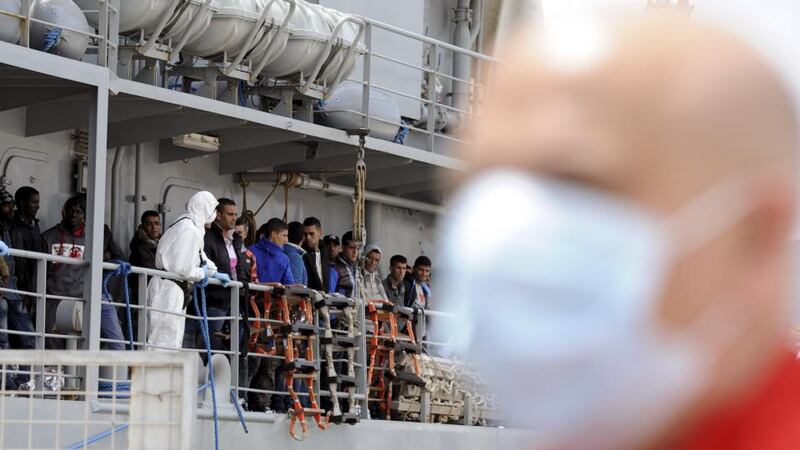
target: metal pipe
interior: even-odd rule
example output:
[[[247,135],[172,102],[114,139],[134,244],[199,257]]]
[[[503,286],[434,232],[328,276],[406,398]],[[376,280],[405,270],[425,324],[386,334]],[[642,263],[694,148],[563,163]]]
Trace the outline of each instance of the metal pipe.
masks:
[[[119,211],[119,205],[118,198],[121,187],[121,182],[119,173],[121,165],[121,155],[123,147],[119,147],[115,149],[111,172],[110,218],[109,228],[111,228],[112,234],[117,235],[119,230],[116,225]]]
[[[438,205],[407,199],[371,191],[365,191],[365,200],[391,206],[405,208],[438,215],[447,213],[446,208]],[[300,183],[294,187],[313,190],[350,197],[354,196],[354,188],[343,185],[328,183],[321,180],[314,179],[306,174],[300,174]],[[267,172],[244,172],[239,175],[242,181],[248,182],[285,183],[289,177],[287,174],[282,174]]]
[[[484,4],[483,0],[472,0],[472,6],[473,14],[472,25],[470,28],[470,50],[474,49],[480,32],[482,28],[483,17],[484,9]]]
[[[459,47],[466,49],[471,49],[472,41],[470,26],[470,18],[472,10],[470,6],[470,0],[459,0],[455,12],[455,16],[454,20],[456,25],[455,31],[454,44]],[[452,73],[454,78],[469,80],[471,76],[471,62],[470,57],[456,51],[453,55],[453,68]],[[465,83],[453,81],[452,87],[453,103],[454,107],[461,110],[467,110],[469,106],[469,86]]]
[[[135,174],[134,197],[134,220],[139,222],[143,207],[142,191],[143,165],[143,147],[141,143],[136,144],[135,153]]]

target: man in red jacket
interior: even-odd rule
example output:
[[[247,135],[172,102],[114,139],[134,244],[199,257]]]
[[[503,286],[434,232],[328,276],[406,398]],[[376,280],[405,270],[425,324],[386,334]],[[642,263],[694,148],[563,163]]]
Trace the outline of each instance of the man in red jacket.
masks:
[[[652,17],[592,36],[588,27],[564,35],[568,41],[525,36],[502,59],[515,61],[499,70],[488,93],[481,119],[474,124],[476,146],[469,151],[471,170],[455,201],[445,249],[446,264],[459,268],[455,279],[443,281],[440,292],[470,313],[457,331],[471,358],[482,366],[510,416],[509,422],[537,430],[535,448],[599,449],[800,449],[800,364],[787,349],[786,310],[790,300],[790,263],[787,242],[791,234],[797,199],[797,119],[787,88],[759,54],[729,34],[679,17]],[[485,228],[485,217],[492,217],[492,234],[478,250],[462,243]]]

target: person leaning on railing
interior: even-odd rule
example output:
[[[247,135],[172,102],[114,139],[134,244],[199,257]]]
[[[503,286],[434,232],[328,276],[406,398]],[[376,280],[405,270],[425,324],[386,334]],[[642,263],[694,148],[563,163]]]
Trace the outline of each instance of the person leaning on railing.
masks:
[[[160,240],[156,254],[156,269],[176,273],[185,280],[175,280],[158,277],[153,277],[148,284],[148,297],[151,308],[150,315],[150,333],[147,341],[148,349],[180,349],[183,340],[185,317],[177,314],[185,314],[186,308],[192,299],[195,283],[210,277],[218,279],[226,286],[231,282],[227,274],[218,272],[215,263],[208,258],[203,250],[204,242],[205,225],[214,221],[216,217],[217,200],[211,192],[201,191],[191,197],[187,206],[187,213],[183,215],[169,227]]]
[[[53,255],[84,260],[86,240],[85,229],[86,197],[82,195],[76,195],[66,201],[62,210],[62,221],[43,233],[42,237],[46,251]],[[85,266],[55,263],[49,263],[47,271],[47,294],[72,297],[82,299],[84,295]],[[115,341],[107,343],[106,347],[113,350],[124,349],[124,338],[115,307],[104,302],[101,308],[101,337]],[[58,330],[56,322],[57,310],[62,300],[48,299],[46,303],[46,316],[45,329],[52,333],[58,332],[62,334],[74,332],[76,330]],[[109,228],[104,225],[103,248],[103,259],[106,261],[122,259],[121,251],[114,242]],[[51,348],[62,349],[66,347],[64,338],[48,338],[45,345]]]
[[[0,325],[3,329],[8,329],[19,332],[34,333],[34,328],[29,314],[25,307],[22,296],[16,292],[3,292],[1,296],[3,304],[2,325]],[[0,238],[12,245],[16,245],[12,233],[14,218],[14,200],[3,185],[0,189]],[[8,256],[0,258],[6,264],[8,273],[3,279],[3,287],[14,290],[20,290],[16,268],[17,262],[14,257]],[[35,348],[35,338],[31,335],[21,335],[15,334],[9,335],[3,333],[5,347],[31,349]]]

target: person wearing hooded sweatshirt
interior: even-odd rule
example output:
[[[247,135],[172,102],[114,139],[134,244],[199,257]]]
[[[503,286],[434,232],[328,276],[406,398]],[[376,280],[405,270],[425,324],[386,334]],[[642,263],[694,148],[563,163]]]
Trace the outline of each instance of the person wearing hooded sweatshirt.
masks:
[[[42,234],[45,250],[52,255],[77,259],[84,259],[86,241],[85,230],[86,198],[82,195],[76,195],[66,201],[62,210],[62,221]],[[47,276],[47,294],[83,298],[84,288],[85,266],[56,263],[48,263]],[[124,349],[124,338],[115,307],[103,302],[101,309],[101,337],[117,341],[105,344],[107,348],[114,350]],[[70,330],[58,330],[56,320],[60,300],[48,299],[45,306],[45,331],[52,333],[64,333]],[[103,250],[103,261],[122,259],[122,252],[114,242],[109,228],[104,225]],[[46,338],[47,348],[62,349],[66,346],[63,338]]]
[[[331,265],[329,273],[329,292],[334,293],[339,293],[347,297],[358,295],[360,272],[357,266],[357,257],[358,249],[352,231],[349,231],[342,236],[342,252],[337,256],[335,264]]]
[[[362,270],[364,294],[366,299],[371,300],[389,300],[384,288],[382,280],[378,271],[381,258],[381,250],[377,245],[371,244],[365,247],[364,252],[365,257]]]
[[[263,234],[255,244],[248,249],[255,255],[257,266],[257,274],[259,283],[280,283],[284,285],[290,285],[295,283],[289,259],[283,251],[283,249],[288,241],[288,227],[281,219],[273,218],[268,221],[263,227]]]
[[[303,226],[300,222],[292,222],[288,224],[288,242],[284,245],[283,250],[289,259],[290,266],[295,284],[301,284],[304,286],[308,286],[308,275],[303,258],[307,252],[300,246],[304,239]]]
[[[192,196],[188,203],[187,213],[179,217],[163,235],[158,245],[156,255],[156,268],[175,273],[192,283],[211,277],[218,279],[226,286],[231,282],[227,274],[217,272],[216,266],[206,255],[204,251],[205,226],[216,219],[217,200],[211,192],[201,191]],[[150,310],[150,333],[147,341],[148,349],[180,349],[184,335],[185,317],[159,311],[186,314],[185,303],[190,297],[194,288],[184,282],[153,276],[148,285],[148,298],[151,307],[160,311]]]

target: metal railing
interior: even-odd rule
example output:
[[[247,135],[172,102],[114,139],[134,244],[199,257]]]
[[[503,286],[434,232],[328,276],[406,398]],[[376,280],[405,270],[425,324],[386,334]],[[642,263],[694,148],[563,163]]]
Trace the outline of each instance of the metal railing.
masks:
[[[46,313],[49,303],[67,301],[86,303],[86,299],[55,294],[59,289],[47,285],[48,273],[60,264],[88,267],[88,262],[83,260],[15,249],[11,249],[11,255],[20,259],[31,259],[36,261],[36,290],[32,291],[0,287],[0,295],[12,293],[33,298],[36,312],[35,332],[23,332],[0,327],[0,333],[33,336],[36,341],[35,347],[39,352],[60,339],[75,344],[84,339],[82,331],[70,334],[53,330],[50,323],[46,323]],[[160,347],[147,343],[151,311],[170,314],[189,320],[197,320],[202,318],[189,312],[181,313],[159,310],[151,306],[148,296],[148,277],[156,277],[177,281],[187,280],[175,273],[132,266],[129,281],[130,293],[136,295],[130,301],[131,314],[136,325],[132,336],[126,331],[125,339],[100,338],[101,343],[116,349],[124,348],[131,343],[136,350],[169,350],[187,353],[205,354],[205,349]],[[223,316],[209,317],[209,321],[225,321],[230,323],[230,336],[229,345],[222,349],[212,349],[213,354],[226,355],[230,361],[232,377],[232,388],[237,397],[252,393],[267,396],[289,396],[288,389],[260,389],[241,383],[251,377],[242,376],[251,364],[240,367],[241,363],[257,360],[283,361],[281,356],[250,352],[245,358],[238,337],[242,328],[240,309],[240,295],[245,286],[242,282],[232,282],[228,288],[230,295],[230,312]],[[358,382],[355,396],[343,391],[336,392],[338,398],[352,398],[360,402],[362,418],[368,418],[367,343],[373,334],[366,326],[366,311],[363,304],[356,309],[358,329],[367,331],[356,334],[358,348],[354,366]],[[90,391],[83,380],[92,379],[73,367],[67,367],[64,374],[66,389]],[[268,294],[273,290],[273,286],[251,283],[246,283],[249,293],[256,296]],[[249,325],[261,324],[278,325],[284,323],[267,317],[249,317]],[[427,311],[425,315],[434,320],[454,320],[455,316],[445,312]],[[438,354],[440,348],[450,344],[427,340],[421,342],[432,354]],[[120,298],[102,300],[105,304],[121,310],[129,306]],[[329,397],[331,392],[321,387],[318,378],[313,391],[317,397]],[[113,271],[119,268],[118,264],[106,262],[102,265],[105,271]],[[101,321],[101,317],[90,316],[83,324]],[[38,383],[32,387],[36,390],[45,390],[43,383]],[[222,286],[219,281],[210,278],[209,285]],[[314,314],[315,326],[320,329],[319,315]],[[322,356],[317,339],[315,354]],[[424,420],[428,415],[424,408],[419,420]],[[298,391],[298,397],[308,397],[307,393]],[[82,310],[91,315],[92,309],[87,307]],[[78,345],[66,345],[68,349]],[[344,362],[341,358],[334,362]],[[123,331],[129,327],[122,326]]]
[[[11,11],[0,9],[0,16],[4,16],[19,19],[21,23],[21,31],[18,44],[30,49],[31,43],[30,35],[31,31],[31,24],[35,23],[60,29],[88,37],[90,42],[87,52],[94,52],[98,56],[95,64],[115,70],[117,62],[118,49],[119,9],[119,0],[97,0],[97,10],[85,11],[83,13],[97,13],[97,32],[83,30],[48,21],[33,17],[36,0],[21,0],[21,7],[20,12]]]
[[[84,339],[83,333],[69,334],[47,330],[53,325],[45,321],[48,302],[72,301],[86,303],[86,299],[53,294],[53,285],[48,294],[47,275],[53,264],[63,264],[88,267],[87,261],[22,250],[12,249],[11,256],[24,259],[32,259],[37,262],[36,291],[30,291],[0,287],[0,294],[12,293],[34,298],[36,311],[35,332],[21,332],[7,328],[0,328],[0,333],[35,336],[37,349],[42,350],[46,347],[45,338],[52,339],[52,343],[62,340],[76,342]],[[163,350],[205,354],[205,350],[200,348],[176,348],[156,346],[147,342],[151,311],[181,317],[187,320],[200,320],[200,316],[187,312],[192,310],[191,304],[185,314],[157,309],[150,305],[147,286],[149,277],[158,277],[179,282],[188,280],[174,273],[132,266],[129,282],[130,291],[137,294],[135,299],[131,299],[130,306],[136,324],[133,339],[129,336],[124,340],[101,337],[100,342],[106,346],[113,346],[120,349],[132,342],[136,350]],[[229,356],[232,373],[237,375],[232,386],[237,396],[240,392],[268,395],[289,395],[288,390],[260,389],[239,385],[240,364],[244,349],[240,348],[240,340],[233,337],[240,335],[241,321],[239,297],[244,284],[240,282],[232,282],[228,287],[230,295],[230,312],[225,316],[209,317],[209,322],[225,321],[230,323],[230,345],[225,349],[212,349],[212,353]],[[365,336],[361,332],[358,361],[355,365],[359,380],[365,380]],[[273,286],[251,283],[246,283],[251,294],[262,294],[272,292]],[[284,359],[280,356],[249,353],[247,358],[279,361]],[[277,324],[283,323],[272,319],[250,317],[249,323]],[[128,307],[121,299],[104,300],[104,304],[111,305],[116,309]],[[76,380],[74,384],[83,383],[83,378],[73,371],[68,371],[67,377]],[[102,266],[105,271],[115,271],[120,265],[106,261]],[[358,385],[362,387],[354,397],[366,405],[363,384]],[[316,395],[324,397],[331,395],[328,391],[320,389],[317,382]],[[358,310],[360,325],[363,330],[363,307]],[[223,286],[218,280],[210,279],[209,286]],[[101,321],[101,317],[90,316],[89,323]],[[90,308],[83,308],[84,313],[90,314]],[[349,394],[340,392],[338,397],[345,397]],[[308,393],[299,392],[300,397],[308,396]],[[77,345],[66,345],[67,348],[77,348]],[[362,410],[366,415],[366,407]]]
[[[486,88],[480,77],[485,71],[483,66],[498,64],[498,59],[372,19],[358,16],[347,16],[346,20],[358,25],[358,36],[348,48],[345,60],[358,49],[358,53],[363,53],[361,79],[345,78],[340,68],[333,80],[356,83],[362,86],[362,104],[359,110],[342,109],[331,112],[346,112],[361,117],[362,127],[369,128],[371,123],[395,126],[412,134],[424,137],[424,143],[418,140],[409,143],[440,154],[443,144],[451,143],[464,144],[464,140],[442,130],[460,127],[467,120],[479,118],[479,107]],[[0,15],[18,18],[22,23],[22,35],[19,44],[30,48],[30,23],[40,23],[57,27],[87,36],[96,43],[90,47],[97,55],[97,64],[116,72],[119,54],[119,0],[98,0],[97,10],[84,10],[88,14],[97,14],[97,32],[87,32],[32,18],[34,0],[22,0],[22,14],[11,11],[0,11]],[[374,114],[370,107],[370,94],[373,89],[420,105],[420,118],[396,123]],[[413,70],[421,73],[423,82],[418,92],[404,92],[386,85],[375,78],[373,67],[378,61],[405,70]],[[417,63],[402,60],[375,50],[373,37],[378,33],[390,33],[392,42],[408,40],[418,43],[422,49],[421,58],[427,61]],[[472,75],[468,79],[455,76],[440,67],[442,56],[469,58]],[[158,27],[156,32],[141,37],[142,54],[146,54],[155,44],[160,32]],[[229,75],[240,66],[243,51],[231,64],[223,59],[222,74]],[[161,43],[171,48],[165,54],[172,55],[184,45],[185,37],[192,33],[186,32],[183,39],[175,43]],[[326,58],[322,58],[308,81],[301,83],[301,91],[306,90]],[[253,81],[265,64],[258,63],[255,67],[245,67],[240,69],[253,71],[250,77]],[[203,13],[192,19],[189,28],[197,26],[207,18]],[[461,106],[453,99],[457,96],[469,97],[468,107]],[[437,87],[450,84],[449,94],[437,93]],[[294,0],[286,0],[292,12],[296,6]],[[337,36],[332,36],[326,44],[330,48]],[[276,33],[286,27],[285,19],[278,27]],[[363,49],[359,44],[363,36]]]
[[[479,118],[478,110],[485,85],[479,81],[483,64],[497,64],[498,59],[447,43],[369,18],[364,18],[366,51],[363,60],[363,70],[362,81],[348,77],[347,81],[362,84],[362,105],[360,111],[346,110],[362,117],[362,127],[369,128],[371,121],[382,123],[408,129],[410,133],[418,133],[426,136],[426,149],[432,152],[437,152],[437,139],[460,143],[466,142],[457,137],[436,131],[445,127],[448,123],[438,124],[437,119],[438,110],[455,113],[458,117],[452,123],[469,119]],[[427,113],[417,124],[404,122],[396,123],[377,117],[371,113],[369,102],[371,89],[397,96],[419,103],[421,113]],[[373,58],[404,68],[421,71],[426,88],[423,92],[421,85],[419,96],[399,91],[379,84],[373,80],[372,66]],[[373,47],[373,36],[376,31],[393,34],[392,41],[407,39],[418,42],[424,47],[423,54],[427,54],[427,62],[421,65],[416,65],[375,51]],[[460,83],[471,95],[471,108],[464,109],[453,106],[438,98],[437,88],[440,79],[445,79],[452,83],[451,92],[456,91],[455,86]],[[439,66],[440,56],[449,51],[453,56],[460,55],[471,59],[472,72],[476,74],[469,79],[459,78],[442,71]]]
[[[94,448],[94,444],[102,442],[102,448],[160,448],[189,449],[196,448],[195,424],[197,391],[197,364],[194,358],[178,353],[115,352],[111,351],[73,352],[27,350],[3,350],[0,355],[0,447],[5,449]],[[101,367],[108,377],[100,385],[83,389],[65,390],[65,371],[76,367],[81,371]],[[42,383],[43,378],[47,387],[33,392],[21,392],[11,385],[11,380],[23,377]],[[90,398],[99,400],[78,402],[72,400]]]

